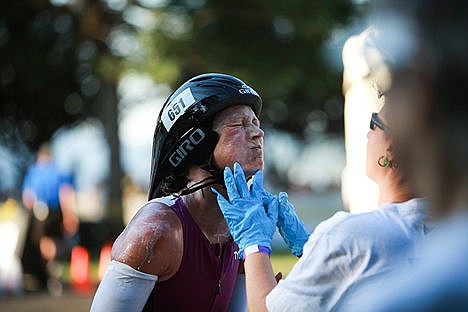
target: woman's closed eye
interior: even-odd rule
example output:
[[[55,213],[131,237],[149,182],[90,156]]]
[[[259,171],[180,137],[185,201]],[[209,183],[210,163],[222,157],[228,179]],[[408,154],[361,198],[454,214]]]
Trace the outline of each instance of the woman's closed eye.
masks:
[[[242,123],[235,123],[231,124],[228,124],[227,127],[242,127],[245,125]]]
[[[256,119],[248,120],[243,120],[235,121],[226,125],[228,127],[245,127],[243,128],[255,127],[259,128],[260,127],[260,123],[258,119],[254,118]]]

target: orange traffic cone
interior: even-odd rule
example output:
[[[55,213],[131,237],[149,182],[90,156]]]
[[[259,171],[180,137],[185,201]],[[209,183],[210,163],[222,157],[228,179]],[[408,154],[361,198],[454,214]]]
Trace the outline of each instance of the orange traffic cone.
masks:
[[[99,262],[98,267],[98,275],[99,283],[103,278],[105,273],[109,265],[111,258],[112,243],[105,243],[100,252]]]
[[[82,293],[89,293],[93,291],[93,288],[90,276],[90,258],[89,253],[85,247],[81,246],[75,246],[72,250],[71,256],[70,269],[71,285],[73,289],[77,292]]]

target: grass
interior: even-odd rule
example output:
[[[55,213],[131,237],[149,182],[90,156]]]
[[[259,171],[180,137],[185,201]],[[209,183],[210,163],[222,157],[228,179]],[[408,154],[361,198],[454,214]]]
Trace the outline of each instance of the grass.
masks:
[[[277,253],[273,252],[270,258],[273,268],[274,273],[282,272],[283,278],[284,279],[291,270],[294,265],[297,261],[298,258],[289,253]]]

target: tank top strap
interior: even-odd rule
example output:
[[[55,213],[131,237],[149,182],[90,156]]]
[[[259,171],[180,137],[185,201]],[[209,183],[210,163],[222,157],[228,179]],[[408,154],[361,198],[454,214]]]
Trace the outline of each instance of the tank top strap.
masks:
[[[187,209],[182,199],[182,197],[177,197],[172,203],[172,205],[170,205],[170,208],[176,213],[179,218],[183,217],[185,211],[183,210],[187,210]]]
[[[192,217],[189,211],[182,198],[183,197],[180,197],[176,198],[174,203],[170,207],[176,214],[179,218],[181,220],[182,226],[184,230],[184,233],[189,233],[193,231],[199,232],[203,235],[201,231],[195,221]]]

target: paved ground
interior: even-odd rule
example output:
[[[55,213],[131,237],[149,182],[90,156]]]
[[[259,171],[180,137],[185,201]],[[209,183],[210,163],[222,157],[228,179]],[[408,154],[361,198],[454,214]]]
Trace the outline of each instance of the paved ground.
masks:
[[[0,297],[0,311],[3,312],[56,312],[54,311],[76,312],[89,311],[96,287],[93,285],[88,285],[84,288],[73,288],[68,284],[64,284],[62,294],[59,296],[52,295],[46,290],[30,292],[32,291],[25,292],[21,295],[2,297]]]
[[[93,296],[93,294],[78,294],[71,291],[66,291],[61,297],[55,297],[45,292],[41,293],[27,294],[20,296],[5,298],[0,298],[0,311],[5,312],[45,312],[52,312],[59,311],[74,312],[89,311]]]

